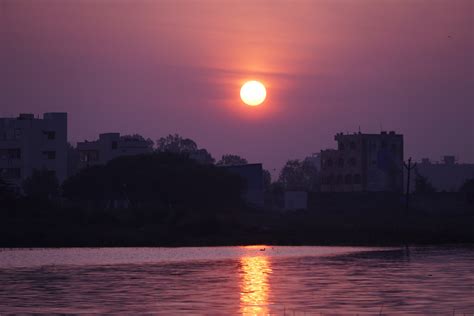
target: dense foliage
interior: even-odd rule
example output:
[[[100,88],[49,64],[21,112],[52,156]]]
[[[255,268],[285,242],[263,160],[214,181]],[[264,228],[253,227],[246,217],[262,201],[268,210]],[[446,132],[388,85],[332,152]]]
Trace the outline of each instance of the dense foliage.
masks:
[[[229,154],[223,154],[221,158],[216,164],[220,166],[229,166],[244,165],[248,163],[248,161],[244,158],[241,157],[237,155]]]
[[[318,170],[317,166],[309,159],[302,160],[289,160],[282,169],[279,176],[278,182],[282,185],[285,190],[293,191],[297,191],[301,190],[306,191],[317,191],[319,187],[319,183]]]
[[[230,174],[224,169],[198,163],[186,155],[166,152],[145,155],[121,157],[111,161],[106,166],[97,166],[85,169],[64,182],[63,189],[64,196],[72,200],[81,201],[87,201],[106,206],[115,201],[121,201],[129,204],[133,207],[150,206],[158,206],[166,208],[201,209],[215,209],[221,207],[235,207],[241,205],[241,194],[244,188],[244,184],[239,176]]]
[[[32,171],[32,175],[23,181],[22,185],[24,194],[29,197],[36,199],[45,200],[49,200],[54,198],[59,195],[59,182],[55,174],[45,169],[38,170],[36,169]]]

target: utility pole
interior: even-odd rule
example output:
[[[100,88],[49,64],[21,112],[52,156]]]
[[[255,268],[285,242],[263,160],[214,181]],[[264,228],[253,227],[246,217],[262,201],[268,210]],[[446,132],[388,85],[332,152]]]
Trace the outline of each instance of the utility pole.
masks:
[[[410,186],[410,178],[411,170],[415,168],[416,167],[416,163],[415,162],[412,166],[411,163],[412,158],[410,157],[408,160],[408,164],[404,162],[404,167],[406,168],[407,172],[407,176],[406,195],[406,207],[407,211],[409,207]]]

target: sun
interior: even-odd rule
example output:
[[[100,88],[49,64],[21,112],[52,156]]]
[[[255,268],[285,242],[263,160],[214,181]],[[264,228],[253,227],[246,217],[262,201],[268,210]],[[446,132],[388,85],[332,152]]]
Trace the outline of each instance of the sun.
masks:
[[[242,101],[246,104],[250,106],[257,106],[263,103],[266,97],[266,88],[262,83],[258,81],[252,80],[253,81],[248,81],[241,87],[240,94]]]

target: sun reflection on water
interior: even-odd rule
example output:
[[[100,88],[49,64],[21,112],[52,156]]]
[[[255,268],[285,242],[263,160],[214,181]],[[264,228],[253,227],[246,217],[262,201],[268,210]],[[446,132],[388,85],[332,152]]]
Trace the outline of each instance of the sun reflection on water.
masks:
[[[269,287],[268,278],[272,271],[269,258],[263,255],[259,255],[255,256],[245,256],[240,259],[240,273],[241,277],[240,288],[240,303],[242,315],[266,315],[270,312],[268,306]]]

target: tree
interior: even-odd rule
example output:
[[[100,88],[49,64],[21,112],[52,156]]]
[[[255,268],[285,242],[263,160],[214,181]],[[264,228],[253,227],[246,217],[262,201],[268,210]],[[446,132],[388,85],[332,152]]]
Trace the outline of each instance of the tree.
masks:
[[[157,152],[166,152],[178,154],[183,154],[198,162],[202,164],[212,164],[216,161],[212,156],[207,150],[203,148],[199,149],[195,141],[188,138],[184,138],[177,134],[169,135],[165,137],[160,138],[157,142]]]
[[[470,178],[472,179],[467,179],[461,186],[459,190],[460,193],[465,195],[468,204],[473,204],[474,202],[474,178]]]
[[[0,200],[3,200],[8,199],[14,196],[14,192],[11,183],[9,182],[0,175]]]
[[[80,202],[92,201],[96,206],[107,205],[109,201],[127,200],[133,207],[150,206],[154,208],[190,210],[197,209],[201,211],[214,210],[221,210],[227,207],[234,207],[241,206],[241,197],[246,183],[237,175],[230,174],[225,170],[212,165],[200,164],[186,155],[167,152],[161,152],[150,155],[124,156],[115,159],[104,165],[84,169],[63,183],[63,193],[66,198]]]
[[[194,152],[198,150],[197,144],[192,140],[188,138],[184,138],[177,134],[171,135],[172,134],[161,138],[157,140],[157,151],[159,152],[184,153],[188,154]]]
[[[417,193],[421,194],[428,193],[432,193],[436,192],[436,190],[430,182],[427,177],[424,176],[419,173],[415,170],[415,188],[414,192]]]
[[[77,149],[74,147],[68,141],[67,146],[67,175],[68,177],[76,173],[77,172],[80,160],[80,155]]]
[[[26,196],[37,199],[48,200],[58,196],[59,192],[59,182],[55,174],[47,169],[43,169],[39,170],[35,169],[30,177],[24,180],[22,184],[23,190]]]
[[[265,169],[263,169],[263,181],[264,191],[269,191],[271,184],[271,175],[269,171]]]
[[[216,165],[221,166],[229,166],[240,165],[244,165],[248,163],[246,159],[241,157],[237,155],[229,154],[224,154],[226,155],[222,155],[221,160],[218,161]]]
[[[132,134],[130,135],[123,135],[119,138],[124,141],[139,141],[144,143],[150,151],[153,150],[154,142],[150,138],[146,138],[139,134]]]
[[[474,178],[470,178],[472,179],[467,179],[461,186],[459,190],[459,192],[468,193],[474,193]]]
[[[285,190],[301,190],[310,191],[317,190],[319,182],[318,175],[318,170],[316,166],[312,161],[306,159],[302,161],[298,160],[289,160],[285,165],[281,171],[279,177],[278,181],[282,184]]]
[[[212,156],[206,149],[202,148],[190,153],[190,158],[202,164],[214,164],[215,160]]]

